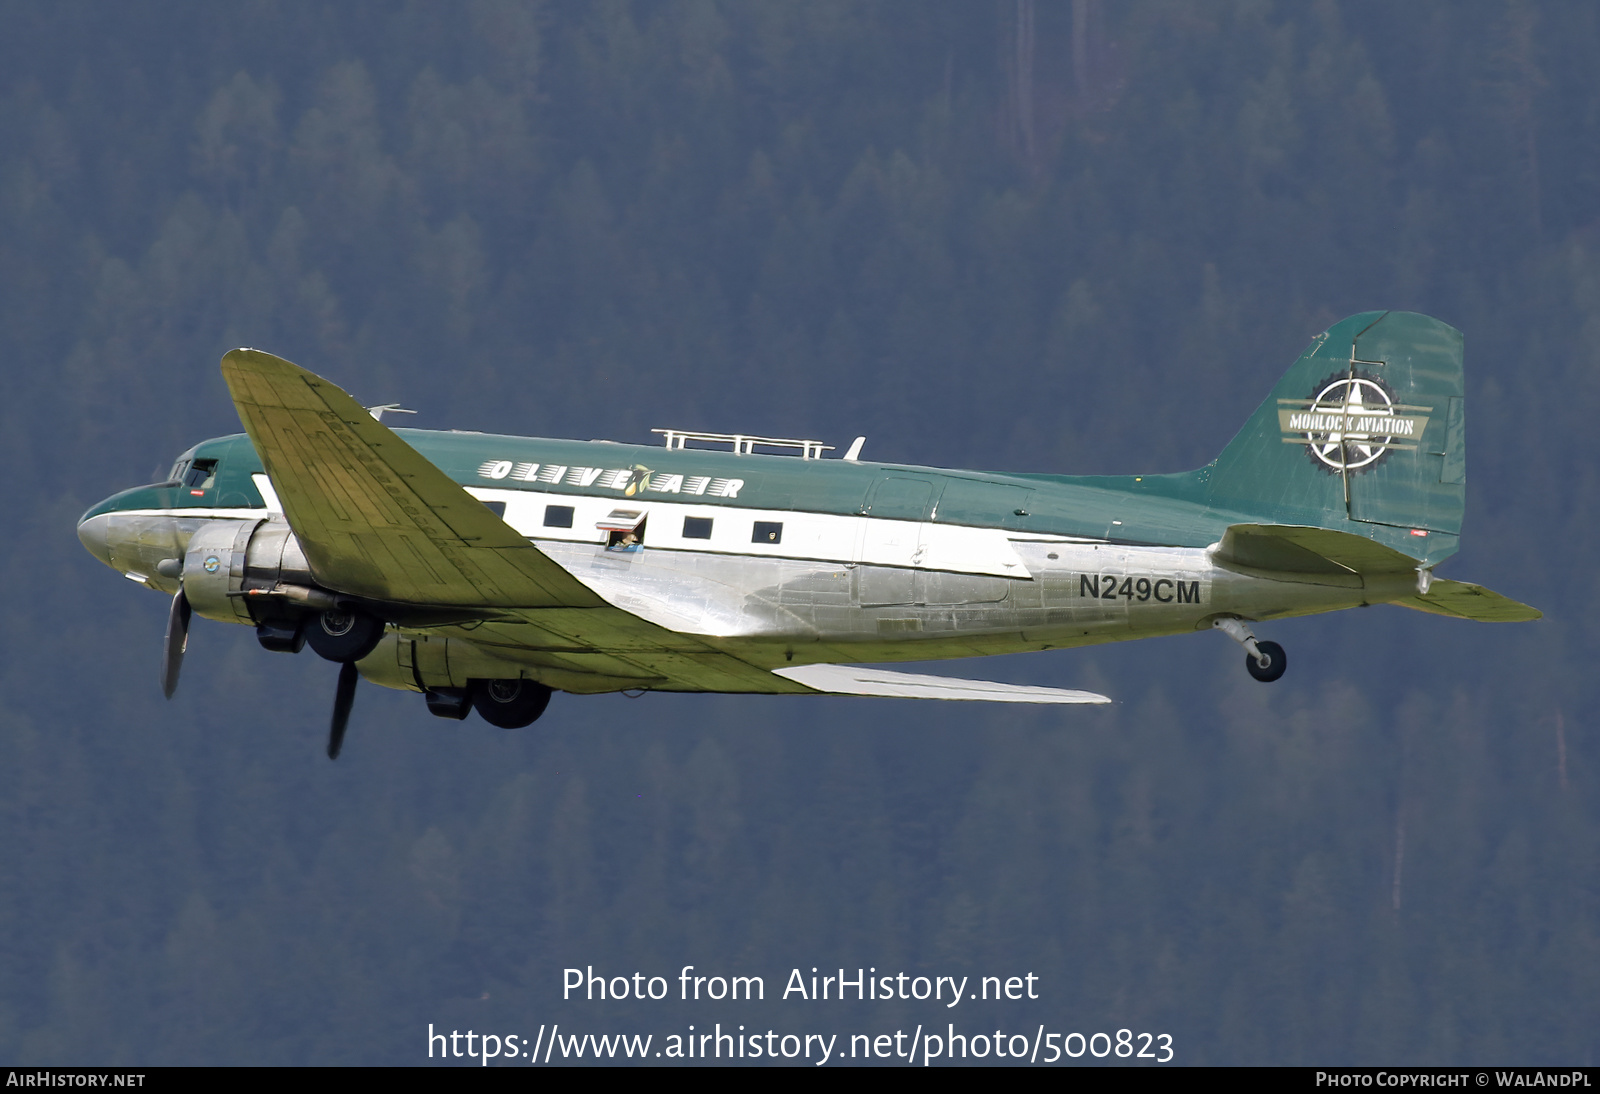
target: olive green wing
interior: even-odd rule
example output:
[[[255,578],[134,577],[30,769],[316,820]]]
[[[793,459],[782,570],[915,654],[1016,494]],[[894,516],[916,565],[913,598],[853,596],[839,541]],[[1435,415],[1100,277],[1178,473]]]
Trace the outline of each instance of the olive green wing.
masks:
[[[222,370],[241,420],[257,450],[317,581],[329,589],[373,600],[454,607],[599,607],[603,601],[332,383],[285,360],[260,351],[239,348],[223,357]]]

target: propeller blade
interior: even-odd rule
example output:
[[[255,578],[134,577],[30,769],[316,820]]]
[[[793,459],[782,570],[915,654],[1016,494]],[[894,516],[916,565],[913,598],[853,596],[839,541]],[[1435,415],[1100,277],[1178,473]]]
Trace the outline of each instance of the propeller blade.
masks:
[[[327,752],[330,759],[337,759],[340,752],[352,706],[356,687],[359,677],[354,662],[346,662],[342,664],[338,680]]]
[[[164,696],[169,699],[175,694],[183,658],[187,647],[188,629],[192,611],[181,586],[171,602],[161,669],[161,680]]]

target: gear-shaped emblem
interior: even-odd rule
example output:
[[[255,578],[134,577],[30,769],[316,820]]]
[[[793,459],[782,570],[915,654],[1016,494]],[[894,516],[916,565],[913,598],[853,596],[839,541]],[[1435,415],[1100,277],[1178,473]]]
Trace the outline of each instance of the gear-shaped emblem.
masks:
[[[1370,376],[1357,374],[1332,376],[1318,386],[1310,402],[1308,417],[1315,427],[1303,434],[1312,460],[1332,472],[1362,471],[1376,466],[1388,456],[1396,439],[1397,421],[1394,399],[1385,384]]]

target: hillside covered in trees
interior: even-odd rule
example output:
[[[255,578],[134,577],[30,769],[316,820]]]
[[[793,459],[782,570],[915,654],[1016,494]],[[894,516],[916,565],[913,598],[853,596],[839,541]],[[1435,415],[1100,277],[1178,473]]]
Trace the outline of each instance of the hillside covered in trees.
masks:
[[[12,2],[0,9],[0,443],[7,472],[0,767],[0,1057],[19,1063],[422,1063],[428,1026],[533,1034],[542,1021],[594,1032],[682,1033],[688,1023],[873,1034],[920,1022],[1171,1033],[1179,1063],[1600,1063],[1600,776],[1596,422],[1600,408],[1600,7],[1515,0],[784,2],[173,3]],[[644,442],[656,426],[866,441],[872,458],[940,466],[1083,473],[1185,470],[1212,459],[1313,335],[1345,315],[1378,307],[1426,311],[1466,332],[1470,495],[1461,555],[1441,569],[1545,609],[1533,626],[1475,626],[1387,607],[1271,625],[1291,668],[1270,688],[1246,677],[1236,646],[1216,634],[929,669],[1105,691],[1115,707],[1080,710],[820,698],[557,696],[542,722],[517,733],[430,718],[417,697],[363,689],[340,762],[322,756],[333,667],[263,652],[246,630],[196,621],[182,691],[164,703],[155,677],[167,604],[96,563],[72,534],[81,510],[109,493],[159,476],[194,441],[239,429],[216,363],[233,346],[262,347],[326,375],[368,403],[403,402],[418,426]],[[1038,977],[1041,998],[980,1012],[901,1002],[811,1008],[771,1000],[792,967]],[[684,966],[767,978],[765,1004],[562,1003],[562,968],[673,976]]]

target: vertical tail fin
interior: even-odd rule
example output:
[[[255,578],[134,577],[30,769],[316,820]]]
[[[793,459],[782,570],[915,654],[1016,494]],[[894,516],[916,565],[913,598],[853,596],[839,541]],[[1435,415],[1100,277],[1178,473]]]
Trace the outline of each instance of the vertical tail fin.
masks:
[[[1392,547],[1430,566],[1457,550],[1464,506],[1465,478],[1464,400],[1461,333],[1448,325],[1418,313],[1369,312],[1342,320],[1317,337],[1212,465],[1208,489],[1212,506],[1249,513],[1262,522],[1318,526],[1362,535]]]

